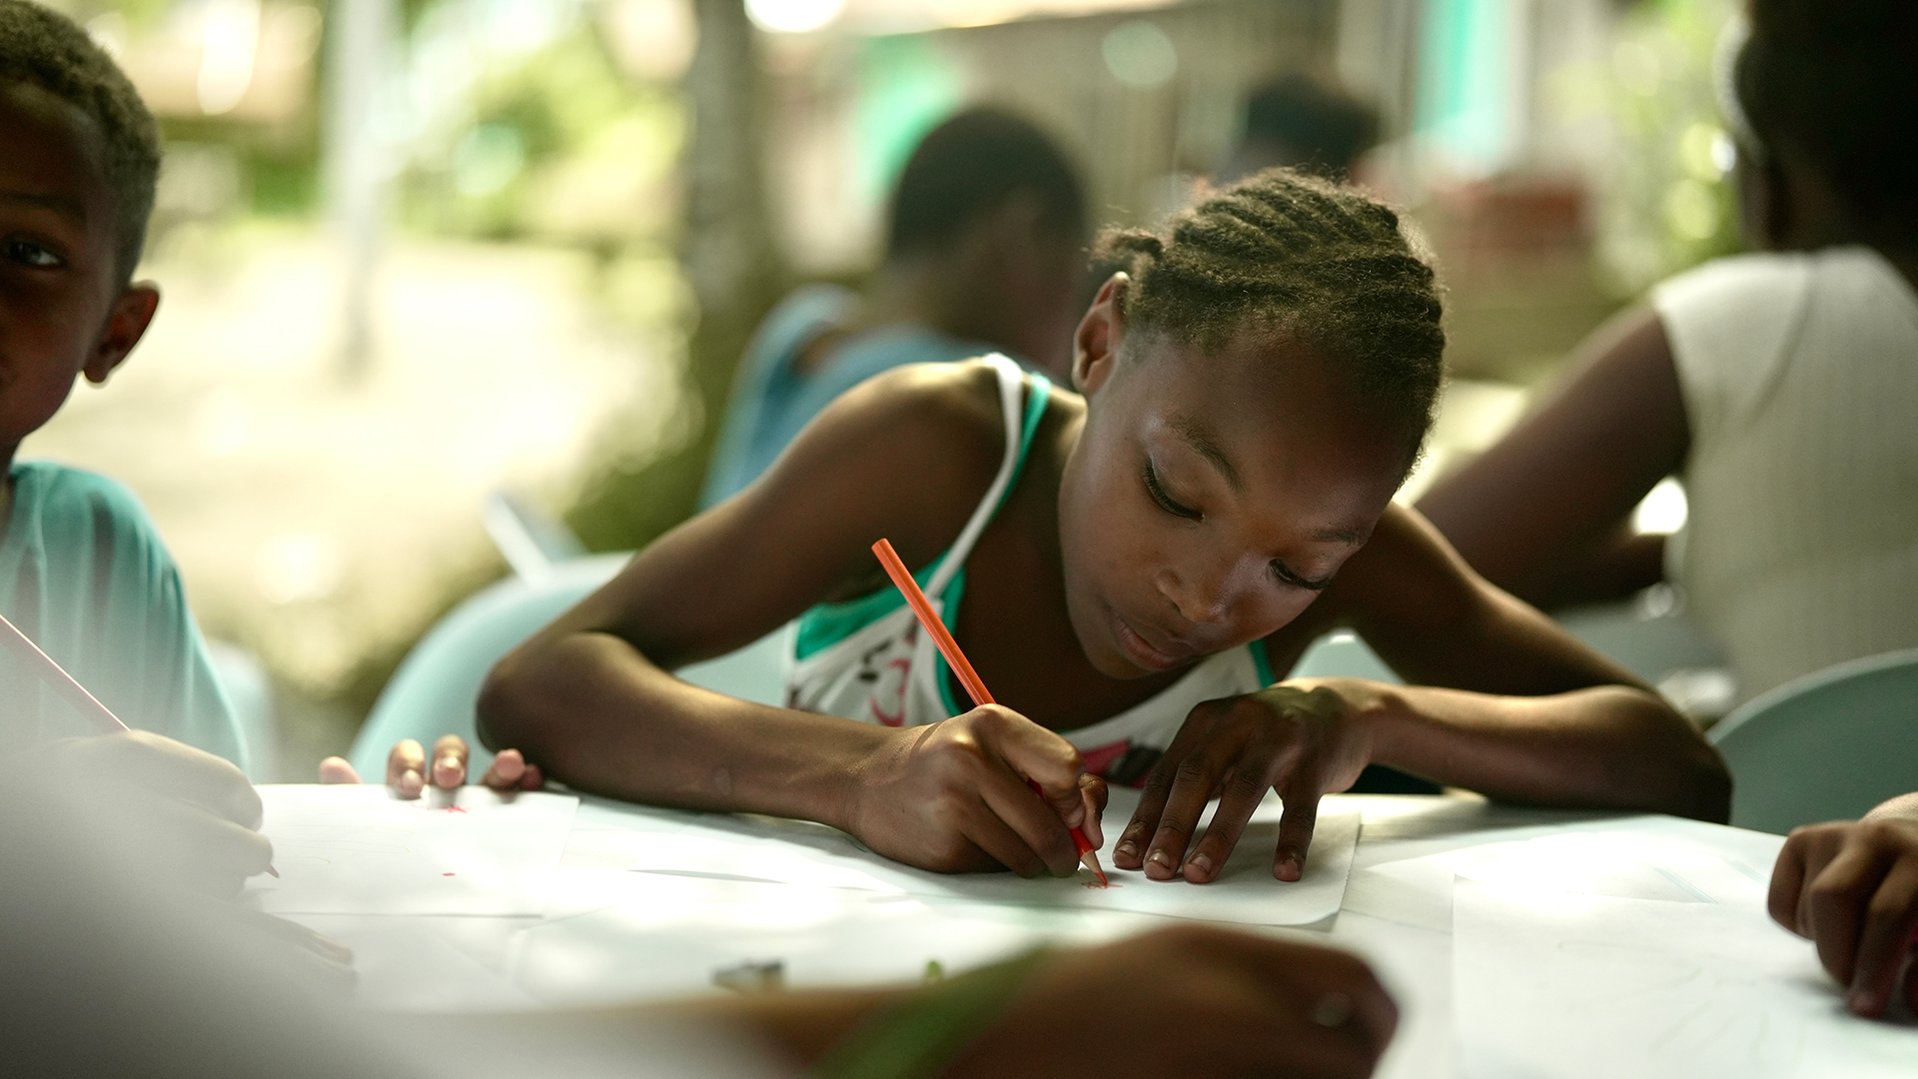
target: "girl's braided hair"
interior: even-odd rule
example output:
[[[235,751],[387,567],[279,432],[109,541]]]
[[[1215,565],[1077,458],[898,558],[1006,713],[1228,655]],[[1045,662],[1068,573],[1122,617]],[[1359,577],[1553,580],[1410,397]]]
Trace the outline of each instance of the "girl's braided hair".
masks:
[[[1433,271],[1408,240],[1395,211],[1357,192],[1285,168],[1250,175],[1169,219],[1167,234],[1137,228],[1106,230],[1095,248],[1095,263],[1126,271],[1132,281],[1121,302],[1130,331],[1194,343],[1205,353],[1214,353],[1247,332],[1271,341],[1280,338],[1309,347],[1340,369],[1361,400],[1406,439],[1408,473],[1429,428],[1443,379],[1441,305]]]

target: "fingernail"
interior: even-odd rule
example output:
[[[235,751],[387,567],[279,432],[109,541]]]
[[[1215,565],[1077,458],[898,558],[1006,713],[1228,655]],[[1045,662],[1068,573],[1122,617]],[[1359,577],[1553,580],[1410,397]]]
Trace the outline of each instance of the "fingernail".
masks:
[[[1116,846],[1114,850],[1115,856],[1129,858],[1138,856],[1138,845],[1132,838],[1123,838]]]
[[[1848,1005],[1852,1013],[1867,1017],[1874,1016],[1881,1010],[1874,994],[1867,990],[1858,989],[1850,992],[1848,996]]]
[[[1296,855],[1288,854],[1281,858],[1278,864],[1278,878],[1285,881],[1296,881],[1303,875],[1300,863]]]
[[[1148,864],[1164,870],[1169,874],[1176,872],[1175,863],[1163,849],[1153,849],[1147,859]]]
[[[1195,854],[1186,861],[1186,875],[1190,876],[1195,873],[1200,876],[1209,878],[1213,867],[1211,858],[1203,854]]]

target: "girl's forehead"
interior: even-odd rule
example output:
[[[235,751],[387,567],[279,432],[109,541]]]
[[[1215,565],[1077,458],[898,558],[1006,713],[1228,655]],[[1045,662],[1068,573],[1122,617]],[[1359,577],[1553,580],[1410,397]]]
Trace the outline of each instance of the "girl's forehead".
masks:
[[[1131,397],[1138,433],[1155,442],[1169,442],[1211,461],[1226,476],[1236,472],[1250,485],[1262,474],[1314,466],[1320,459],[1353,482],[1391,494],[1403,477],[1407,449],[1394,424],[1381,422],[1377,406],[1366,402],[1325,355],[1304,343],[1267,340],[1208,352],[1175,349],[1135,366],[1140,381]]]

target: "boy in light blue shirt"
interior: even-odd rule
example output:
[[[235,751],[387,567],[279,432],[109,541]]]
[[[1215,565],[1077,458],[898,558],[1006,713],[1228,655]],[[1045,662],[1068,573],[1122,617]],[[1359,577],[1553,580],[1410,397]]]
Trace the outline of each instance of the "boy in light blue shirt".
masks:
[[[58,464],[17,461],[20,442],[55,416],[80,375],[103,384],[141,339],[159,303],[154,285],[132,281],[153,200],[160,151],[154,122],[132,86],[109,58],[70,21],[33,3],[0,0],[0,223],[0,522],[0,610],[130,726],[162,734],[244,766],[239,730],[186,604],[176,567],[140,506],[123,487],[101,476]],[[46,691],[21,660],[0,653],[0,726],[17,745],[98,732]]]

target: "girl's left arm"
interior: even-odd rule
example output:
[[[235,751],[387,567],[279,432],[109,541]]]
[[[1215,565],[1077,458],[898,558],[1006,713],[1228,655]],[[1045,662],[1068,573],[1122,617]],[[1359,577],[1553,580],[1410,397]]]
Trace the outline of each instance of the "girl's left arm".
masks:
[[[1731,782],[1723,762],[1698,731],[1643,682],[1580,642],[1540,612],[1491,585],[1473,572],[1417,512],[1396,505],[1388,511],[1367,547],[1348,562],[1326,597],[1331,616],[1354,629],[1408,683],[1404,686],[1373,686],[1359,721],[1369,728],[1372,761],[1511,801],[1650,810],[1722,822],[1729,817]]]
[[[1276,789],[1284,803],[1272,869],[1281,881],[1301,878],[1322,794],[1348,789],[1368,763],[1377,763],[1514,802],[1663,812],[1721,822],[1729,817],[1731,782],[1723,763],[1702,736],[1653,691],[1530,607],[1480,579],[1413,509],[1389,508],[1365,548],[1348,560],[1327,592],[1298,619],[1265,641],[1276,668],[1298,656],[1317,635],[1343,625],[1356,630],[1410,686],[1340,678],[1287,680],[1252,694],[1204,702],[1193,709],[1145,782],[1138,808],[1114,847],[1114,864],[1162,880],[1178,876],[1200,883],[1216,878],[1265,793]],[[1209,798],[1220,802],[1201,838],[1197,832]]]

